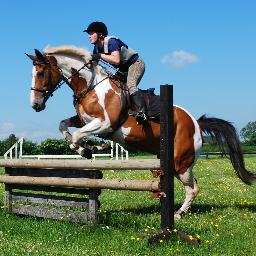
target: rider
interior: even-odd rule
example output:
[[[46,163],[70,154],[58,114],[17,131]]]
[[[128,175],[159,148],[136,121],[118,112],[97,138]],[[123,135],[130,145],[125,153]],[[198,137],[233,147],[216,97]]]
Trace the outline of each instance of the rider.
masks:
[[[135,51],[130,48],[118,38],[114,36],[108,36],[108,30],[106,26],[103,22],[96,21],[91,23],[83,32],[87,32],[89,37],[90,43],[94,45],[92,60],[97,61],[101,59],[110,64],[114,67],[119,69],[119,71],[123,72],[127,72],[127,85],[131,99],[135,107],[137,113],[136,115],[136,119],[139,124],[143,124],[147,122],[146,108],[144,100],[140,92],[137,87],[145,71],[145,64],[144,62]]]

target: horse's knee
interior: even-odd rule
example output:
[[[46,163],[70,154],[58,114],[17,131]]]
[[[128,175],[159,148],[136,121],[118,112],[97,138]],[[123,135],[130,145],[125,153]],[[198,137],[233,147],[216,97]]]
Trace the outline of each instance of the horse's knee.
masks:
[[[64,120],[62,120],[59,125],[59,128],[60,132],[61,132],[67,128],[66,121]]]
[[[78,129],[77,131],[74,131],[72,135],[72,143],[75,144],[79,144],[79,142],[84,136],[83,137],[81,133]]]

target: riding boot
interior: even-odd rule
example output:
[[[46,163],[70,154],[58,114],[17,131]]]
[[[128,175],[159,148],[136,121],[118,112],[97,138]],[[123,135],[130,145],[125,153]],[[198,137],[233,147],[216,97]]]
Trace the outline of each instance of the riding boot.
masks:
[[[147,121],[146,108],[144,99],[139,91],[136,92],[130,95],[131,97],[132,102],[134,107],[135,107],[135,110],[137,113],[135,117],[138,124],[143,124],[147,123]]]

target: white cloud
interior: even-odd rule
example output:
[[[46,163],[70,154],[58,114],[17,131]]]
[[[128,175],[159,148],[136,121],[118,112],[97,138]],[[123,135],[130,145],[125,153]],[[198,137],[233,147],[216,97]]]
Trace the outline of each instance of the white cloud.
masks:
[[[33,127],[26,127],[24,130],[24,127],[15,127],[14,123],[8,122],[2,122],[4,123],[0,123],[0,140],[8,138],[11,134],[15,134],[15,136],[19,138],[23,137],[29,140],[39,142],[46,139],[47,138],[62,138],[62,137],[61,133],[57,129],[53,131],[49,131],[48,129],[42,130],[38,130]]]
[[[9,137],[9,135],[14,133],[15,125],[13,123],[9,122],[5,122],[1,124],[0,125],[0,138],[5,138]]]
[[[187,52],[183,50],[177,50],[168,55],[168,54],[164,56],[161,60],[161,63],[166,65],[170,65],[173,67],[177,68],[181,68],[189,64],[198,62],[199,58],[194,54]]]
[[[2,124],[0,128],[1,132],[6,132],[10,131],[14,129],[14,124],[9,122],[6,122]]]

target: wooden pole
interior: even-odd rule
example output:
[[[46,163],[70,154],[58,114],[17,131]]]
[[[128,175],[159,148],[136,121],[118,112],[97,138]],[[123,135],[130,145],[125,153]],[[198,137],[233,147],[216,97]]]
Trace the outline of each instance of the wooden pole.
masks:
[[[89,160],[75,160],[53,159],[55,160],[49,159],[39,159],[41,160],[33,159],[0,159],[0,166],[3,167],[27,168],[42,168],[65,169],[89,169],[112,170],[139,170],[160,169],[160,162],[158,159],[144,160],[146,159],[136,160],[114,160],[116,161],[110,160],[95,160],[97,161]]]
[[[142,180],[111,180],[101,179],[79,178],[70,178],[48,177],[40,177],[22,176],[18,176],[0,175],[0,182],[7,184],[20,184],[27,185],[48,186],[67,187],[80,188],[103,189],[121,190],[144,191],[159,191],[159,181],[154,180],[150,181]]]
[[[160,199],[161,205],[161,228],[163,229],[168,228],[172,229],[174,226],[174,173],[175,169],[174,162],[174,142],[173,107],[173,85],[161,85],[160,90],[160,123],[161,127],[160,129],[161,133],[160,142],[160,160],[161,170],[163,171],[164,175],[160,177],[161,191],[163,193]]]
[[[169,240],[171,236],[177,236],[188,243],[194,245],[198,245],[200,241],[196,238],[181,231],[174,229],[174,174],[175,170],[174,155],[174,125],[173,102],[173,85],[161,85],[160,90],[160,123],[161,125],[160,130],[161,134],[160,141],[160,164],[163,174],[160,178],[160,187],[161,193],[160,197],[161,207],[161,230],[157,232],[151,237],[149,239],[149,244],[154,245],[158,244],[164,240]]]

